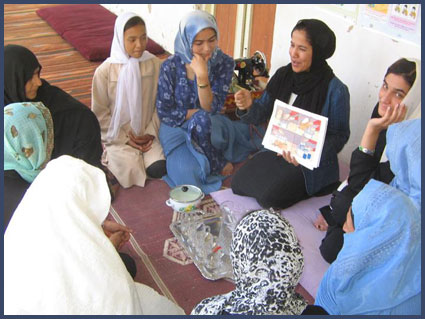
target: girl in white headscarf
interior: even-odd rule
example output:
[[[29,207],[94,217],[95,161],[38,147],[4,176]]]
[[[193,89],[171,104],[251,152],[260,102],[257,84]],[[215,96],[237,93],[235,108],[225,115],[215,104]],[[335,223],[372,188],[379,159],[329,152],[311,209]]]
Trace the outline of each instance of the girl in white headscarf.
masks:
[[[116,315],[185,314],[181,308],[149,287],[133,281],[111,240],[105,234],[101,226],[108,214],[111,200],[104,172],[99,169],[71,156],[62,156],[57,159],[50,161],[33,182],[12,217],[4,237],[4,313],[10,315]]]
[[[155,101],[160,65],[160,60],[146,50],[147,38],[146,27],[142,18],[131,12],[120,14],[116,20],[110,57],[97,68],[94,75],[92,89],[92,109],[99,121],[101,128],[101,134],[105,149],[103,157],[105,164],[117,179],[120,185],[126,188],[135,185],[143,187],[147,177],[160,178],[166,174],[165,158],[158,138],[159,120],[155,106]]]
[[[320,247],[321,254],[328,263],[334,262],[343,245],[343,231],[342,227],[346,220],[346,213],[351,204],[352,200],[363,188],[368,181],[372,178],[388,184],[394,178],[394,173],[390,167],[390,162],[386,159],[384,150],[386,145],[386,132],[389,125],[398,122],[420,116],[421,92],[421,61],[416,59],[409,59],[403,58],[396,61],[388,68],[379,91],[379,100],[374,109],[372,116],[367,125],[359,147],[353,151],[350,163],[350,172],[348,180],[339,190],[335,191],[329,205],[320,209],[329,224],[326,235]]]

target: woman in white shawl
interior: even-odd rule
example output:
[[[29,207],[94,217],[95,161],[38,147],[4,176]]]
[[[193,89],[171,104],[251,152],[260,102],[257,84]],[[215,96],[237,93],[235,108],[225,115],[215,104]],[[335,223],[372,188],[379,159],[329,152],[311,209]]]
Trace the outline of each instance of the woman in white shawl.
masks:
[[[102,230],[102,224],[108,214],[110,203],[110,196],[104,172],[80,160],[67,156],[63,156],[49,162],[45,169],[34,180],[14,214],[6,231],[4,241],[4,313],[10,315],[27,315],[104,314],[112,315],[139,314],[184,314],[182,309],[147,286],[134,282],[125,267],[114,246]]]
[[[116,19],[110,57],[97,68],[94,75],[92,89],[92,109],[100,123],[102,141],[105,147],[103,158],[104,163],[116,178],[122,187],[127,188],[135,185],[143,187],[148,176],[152,178],[160,178],[166,174],[165,158],[158,138],[159,120],[155,107],[156,91],[161,61],[146,50],[147,36],[145,23],[142,18],[131,12],[120,14]]]

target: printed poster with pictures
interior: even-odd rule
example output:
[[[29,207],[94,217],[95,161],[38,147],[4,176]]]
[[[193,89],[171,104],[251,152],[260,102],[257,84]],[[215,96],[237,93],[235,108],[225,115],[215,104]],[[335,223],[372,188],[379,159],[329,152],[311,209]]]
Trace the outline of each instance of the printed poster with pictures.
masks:
[[[268,125],[266,133],[263,140],[264,147],[280,154],[284,151],[290,151],[292,156],[294,156],[299,163],[307,168],[312,170],[318,167],[319,165],[327,128],[328,119],[326,117],[312,113],[285,103],[276,99],[274,106],[273,113]]]
[[[405,40],[420,45],[421,41],[421,4],[362,4],[358,20],[361,26],[386,34],[393,38]]]

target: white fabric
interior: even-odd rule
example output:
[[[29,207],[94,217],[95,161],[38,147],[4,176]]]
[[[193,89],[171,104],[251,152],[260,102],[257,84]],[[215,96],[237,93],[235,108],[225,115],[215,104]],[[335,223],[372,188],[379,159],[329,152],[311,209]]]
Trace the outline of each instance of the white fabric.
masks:
[[[33,315],[98,314],[152,314],[156,313],[183,314],[182,310],[167,299],[159,295],[151,289],[140,284],[135,284],[113,245],[103,232],[101,225],[108,213],[110,204],[110,196],[105,176],[101,170],[69,156],[63,156],[51,161],[32,183],[14,214],[4,236],[4,314],[13,315],[29,314]]]
[[[406,115],[405,120],[408,120],[417,118],[421,118],[421,60],[414,58],[406,58],[406,60],[416,63],[416,75],[415,80],[413,84],[401,103],[407,107],[407,111]],[[388,161],[386,154],[386,145],[381,157],[380,162],[384,162]]]
[[[136,135],[140,135],[141,131],[142,115],[142,108],[143,110],[141,91],[142,93],[142,81],[139,67],[139,63],[156,57],[152,54],[145,50],[140,58],[137,59],[129,56],[125,49],[124,28],[129,19],[138,15],[131,12],[127,12],[118,16],[115,22],[114,33],[114,37],[112,43],[110,56],[106,61],[110,63],[123,64],[118,79],[116,99],[115,103],[116,107],[113,112],[107,136],[110,141],[114,140],[118,135],[120,127],[129,122],[133,131]]]
[[[406,105],[407,109],[406,119],[420,118],[421,93],[421,61],[417,59],[413,58],[407,58],[407,60],[416,63],[416,77],[414,82],[408,93],[402,102]]]
[[[297,94],[293,93],[291,93],[288,103],[289,105],[293,105],[293,104],[298,96]]]

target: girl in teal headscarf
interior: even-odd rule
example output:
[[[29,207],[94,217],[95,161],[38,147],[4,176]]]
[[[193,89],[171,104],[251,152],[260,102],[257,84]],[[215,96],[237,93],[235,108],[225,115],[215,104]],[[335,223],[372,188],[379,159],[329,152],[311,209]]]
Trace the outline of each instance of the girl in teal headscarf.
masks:
[[[10,104],[4,108],[4,170],[14,170],[27,182],[31,183],[50,159],[53,147],[53,122],[49,110],[40,102],[32,102],[30,103],[16,103]]]
[[[7,105],[4,109],[4,227],[5,229],[13,213],[30,185],[50,159],[54,144],[54,135],[52,118],[49,110],[40,102],[25,102],[21,103],[14,103]]]

